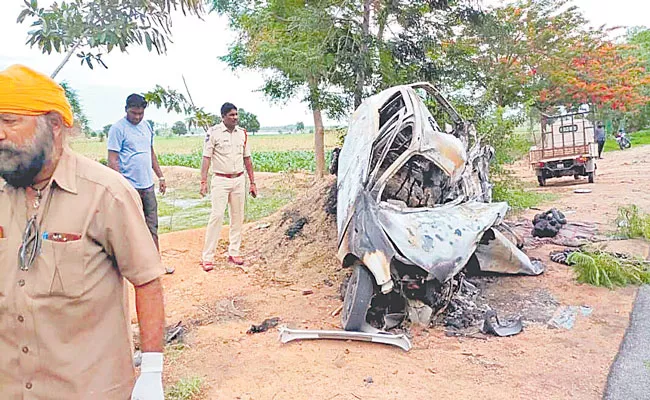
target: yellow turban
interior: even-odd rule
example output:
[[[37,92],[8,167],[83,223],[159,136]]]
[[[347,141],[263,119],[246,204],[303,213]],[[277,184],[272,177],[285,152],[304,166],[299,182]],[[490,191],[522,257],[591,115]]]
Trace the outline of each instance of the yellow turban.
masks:
[[[68,101],[63,88],[50,78],[24,66],[14,65],[0,72],[0,113],[34,116],[43,115],[53,111],[58,112],[62,117],[64,122],[68,127],[72,127],[74,121],[72,109]]]

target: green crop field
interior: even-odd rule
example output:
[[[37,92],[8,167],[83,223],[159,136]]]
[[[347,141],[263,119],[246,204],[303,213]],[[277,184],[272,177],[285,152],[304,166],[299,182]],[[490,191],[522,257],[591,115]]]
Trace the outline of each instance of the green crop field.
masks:
[[[203,137],[155,137],[154,146],[161,166],[179,166],[197,169],[192,174],[192,178],[182,181],[168,177],[169,193],[165,196],[158,195],[159,209],[159,227],[160,233],[206,226],[210,210],[209,197],[201,198],[198,194],[198,183],[200,179],[198,170],[201,166]],[[313,145],[313,134],[287,134],[285,135],[250,135],[249,138],[255,170],[264,172],[289,173],[298,171],[313,172],[315,168]],[[245,216],[246,222],[251,222],[271,214],[295,198],[296,192],[290,176],[285,176],[267,189],[262,191],[256,199],[247,196]],[[96,139],[88,139],[76,138],[71,143],[72,148],[88,157],[105,163],[107,155],[107,144]],[[331,149],[338,144],[338,132],[330,131],[325,134],[325,141],[327,152],[325,160],[329,163]],[[223,223],[228,223],[227,214]]]
[[[249,143],[253,152],[275,152],[298,151],[313,151],[314,143],[314,134],[284,134],[282,135],[249,135]],[[169,154],[181,155],[198,153],[202,150],[204,136],[187,136],[185,137],[158,137],[154,138],[154,149],[158,155]],[[97,160],[105,159],[107,156],[107,145],[105,141],[101,142],[97,139],[76,138],[70,143],[73,149],[90,158]],[[325,146],[329,149],[336,147],[338,140],[338,133],[335,131],[327,131],[325,137]]]

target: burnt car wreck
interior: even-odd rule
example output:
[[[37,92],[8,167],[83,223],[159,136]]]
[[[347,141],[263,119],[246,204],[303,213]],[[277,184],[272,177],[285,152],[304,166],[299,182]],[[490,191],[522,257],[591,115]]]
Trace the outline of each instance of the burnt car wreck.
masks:
[[[491,185],[488,178],[488,165],[495,152],[491,147],[482,145],[472,125],[462,119],[450,104],[430,83],[417,83],[388,89],[365,100],[352,116],[344,145],[338,157],[337,206],[338,256],[344,266],[353,270],[344,293],[344,303],[341,315],[343,329],[350,331],[370,331],[374,329],[389,329],[407,319],[414,323],[429,324],[436,315],[443,312],[462,283],[463,270],[471,263],[482,271],[515,274],[537,275],[543,272],[543,266],[532,262],[509,238],[511,232],[502,221],[509,207],[506,203],[491,203]]]

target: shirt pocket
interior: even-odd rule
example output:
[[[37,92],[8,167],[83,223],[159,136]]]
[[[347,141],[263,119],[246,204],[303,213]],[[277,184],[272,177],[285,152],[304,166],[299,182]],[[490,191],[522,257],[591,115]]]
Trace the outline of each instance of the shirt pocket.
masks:
[[[231,151],[231,140],[229,139],[217,139],[217,140],[214,147],[215,147],[215,152],[216,152],[222,155],[229,155]]]
[[[235,154],[239,156],[242,156],[244,152],[245,143],[245,139],[243,135],[242,137],[238,138],[237,141],[236,149]]]
[[[32,286],[32,297],[54,296],[70,298],[79,298],[84,292],[85,287],[84,283],[85,261],[84,248],[82,240],[77,240],[65,242],[61,242],[49,240],[43,240],[41,254],[36,265],[33,266],[35,283]]]
[[[5,278],[8,274],[2,269],[8,268],[9,264],[9,244],[7,238],[0,238],[0,297],[4,297],[6,288],[5,287],[6,283],[7,283]]]

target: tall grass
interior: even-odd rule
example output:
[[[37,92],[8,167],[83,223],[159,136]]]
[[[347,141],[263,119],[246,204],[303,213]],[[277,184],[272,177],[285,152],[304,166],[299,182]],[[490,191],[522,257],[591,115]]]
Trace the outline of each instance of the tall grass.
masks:
[[[619,231],[619,233],[628,238],[642,238],[650,240],[650,215],[642,212],[636,205],[631,205],[629,206],[619,207],[616,221]]]
[[[585,283],[596,286],[602,286],[610,288],[626,286],[630,284],[635,284],[637,285],[650,283],[650,264],[639,259],[627,258],[623,257],[596,249],[587,249],[571,253],[567,259],[567,263],[572,266],[577,275],[578,282]]]

